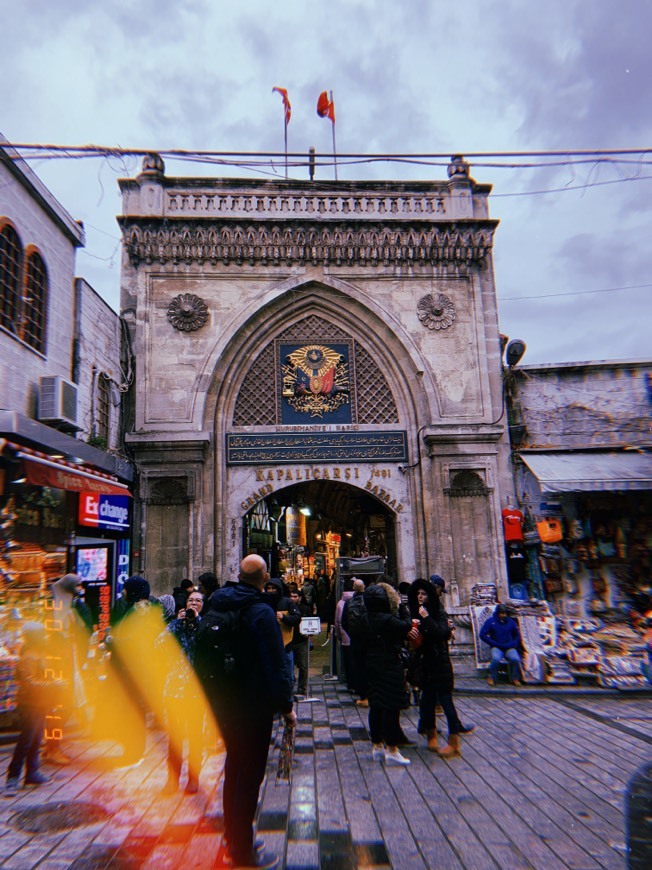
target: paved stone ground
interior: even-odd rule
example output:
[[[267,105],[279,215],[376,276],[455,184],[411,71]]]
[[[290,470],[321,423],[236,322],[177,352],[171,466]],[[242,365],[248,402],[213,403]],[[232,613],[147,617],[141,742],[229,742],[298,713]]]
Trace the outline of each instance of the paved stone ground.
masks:
[[[652,698],[643,696],[511,693],[460,694],[457,705],[464,720],[478,723],[476,734],[463,738],[463,756],[447,762],[427,751],[416,733],[417,711],[414,707],[403,714],[404,729],[418,744],[403,751],[413,760],[410,768],[389,768],[371,759],[366,710],[358,708],[340,684],[320,677],[315,666],[310,688],[316,703],[301,702],[291,783],[274,784],[281,733],[276,733],[260,807],[259,830],[271,850],[282,856],[285,868],[453,868],[545,868],[625,868],[623,799],[627,781],[652,753]],[[66,745],[75,762],[66,768],[44,768],[55,775],[52,784],[0,800],[0,856],[2,868],[53,870],[212,868],[221,840],[220,777],[225,757],[219,752],[210,756],[203,767],[198,795],[161,796],[165,775],[165,735],[151,729],[145,761],[136,768],[112,770],[107,758],[108,744],[93,744],[80,738]],[[22,813],[47,807],[52,821],[63,826],[43,833],[31,833]],[[12,747],[0,747],[0,773],[3,777]]]

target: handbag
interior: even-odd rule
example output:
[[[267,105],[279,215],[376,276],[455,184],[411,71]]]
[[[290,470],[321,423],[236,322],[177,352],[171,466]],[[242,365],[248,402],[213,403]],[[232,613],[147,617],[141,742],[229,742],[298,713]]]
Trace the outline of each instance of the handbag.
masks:
[[[536,523],[537,530],[540,538],[543,543],[556,543],[562,540],[563,534],[561,520],[554,518],[547,518]]]

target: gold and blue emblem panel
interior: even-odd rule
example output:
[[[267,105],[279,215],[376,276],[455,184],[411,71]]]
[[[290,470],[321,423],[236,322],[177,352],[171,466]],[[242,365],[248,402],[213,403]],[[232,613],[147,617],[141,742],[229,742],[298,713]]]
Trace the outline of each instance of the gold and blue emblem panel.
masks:
[[[276,341],[277,396],[277,418],[282,425],[339,424],[351,424],[357,421],[354,385],[355,381],[352,370],[353,350],[352,341],[341,341],[330,343]]]

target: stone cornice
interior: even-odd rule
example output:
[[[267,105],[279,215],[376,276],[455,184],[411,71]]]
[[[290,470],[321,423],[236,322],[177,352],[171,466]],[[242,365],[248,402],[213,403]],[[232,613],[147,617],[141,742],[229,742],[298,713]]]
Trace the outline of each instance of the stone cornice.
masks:
[[[175,220],[121,218],[124,244],[132,265],[154,262],[271,265],[316,265],[349,266],[453,264],[461,265],[481,264],[491,251],[496,220],[430,222],[426,220],[406,222],[384,221],[365,222],[361,221],[298,220],[289,215],[287,221]]]
[[[504,433],[504,429],[501,425],[483,424],[476,425],[446,426],[434,428],[424,434],[423,438],[430,451],[430,456],[439,455],[439,448],[451,445],[476,444],[496,444]]]

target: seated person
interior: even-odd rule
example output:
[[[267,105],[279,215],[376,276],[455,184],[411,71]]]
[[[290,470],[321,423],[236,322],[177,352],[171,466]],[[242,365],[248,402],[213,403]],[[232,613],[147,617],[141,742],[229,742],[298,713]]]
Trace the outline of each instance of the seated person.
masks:
[[[498,669],[503,658],[507,660],[511,682],[516,686],[521,686],[521,659],[519,651],[522,647],[522,643],[518,625],[514,619],[509,616],[506,605],[498,604],[494,611],[494,615],[485,622],[480,633],[480,639],[491,647],[491,655],[490,674],[487,681],[490,686],[495,685],[498,675]]]

